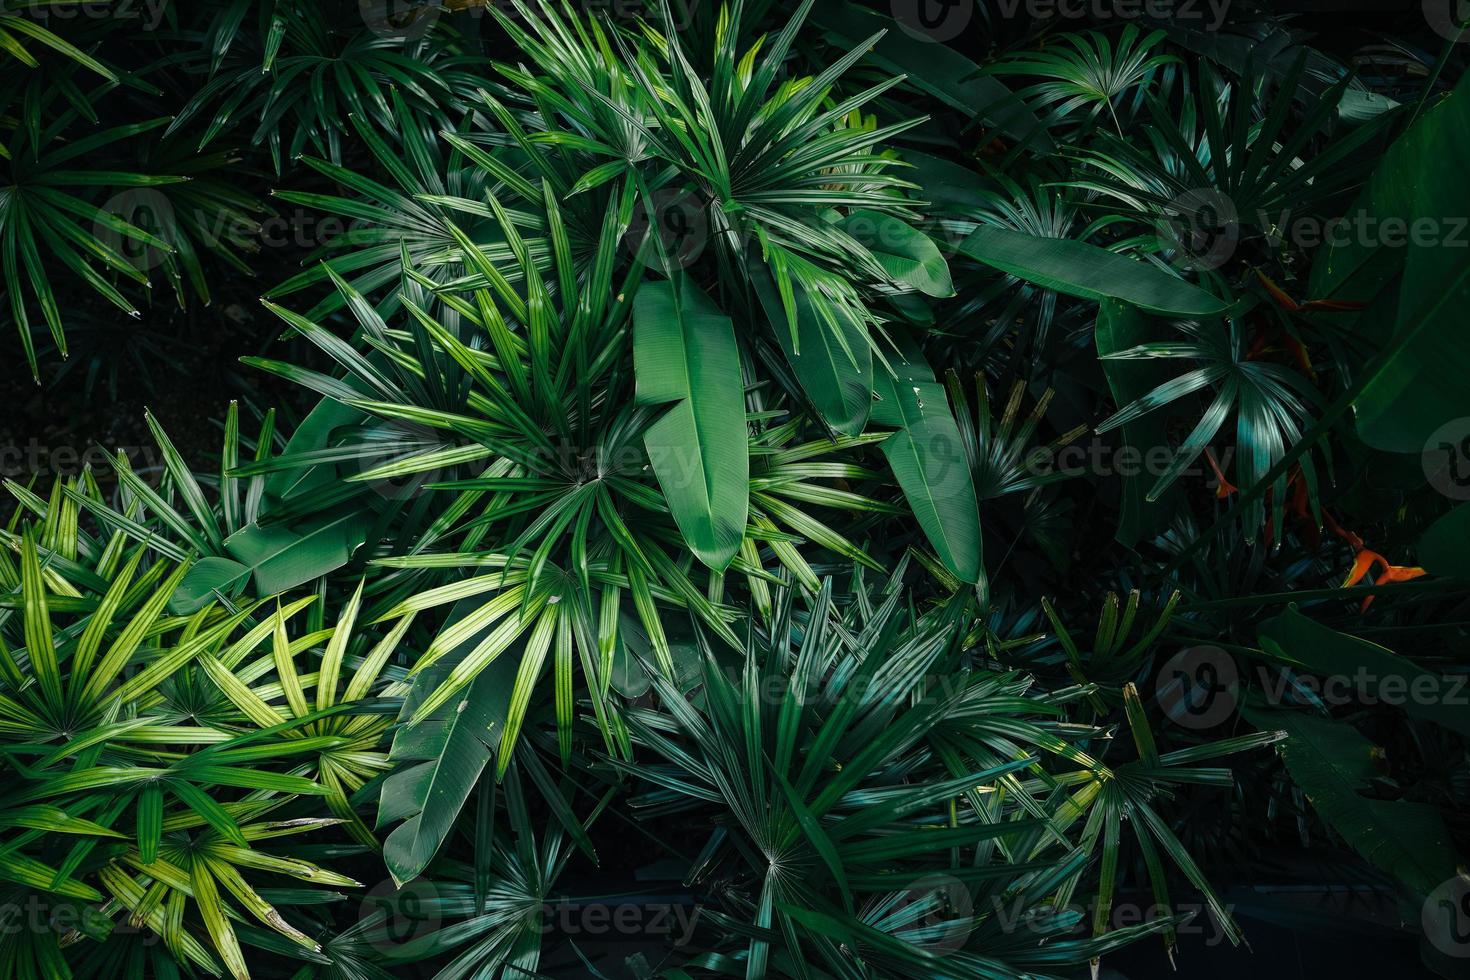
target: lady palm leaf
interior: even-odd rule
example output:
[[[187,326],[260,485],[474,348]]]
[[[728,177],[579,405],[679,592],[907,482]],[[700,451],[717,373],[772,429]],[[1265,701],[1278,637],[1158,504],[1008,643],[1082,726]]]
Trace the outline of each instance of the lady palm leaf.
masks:
[[[1075,194],[1057,191],[1039,176],[1031,175],[1024,185],[1002,171],[966,176],[962,203],[952,203],[940,216],[947,234],[960,241],[981,226],[995,226],[1045,238],[1090,238],[1100,230],[1100,223],[1082,225],[1082,205]],[[967,287],[955,318],[964,324],[974,320],[987,325],[978,342],[979,350],[997,361],[1003,353],[1009,355],[999,369],[1013,370],[1026,350],[1045,350],[1052,341],[1056,322],[1066,328],[1088,311],[1061,294],[1010,275],[994,277],[987,268],[984,280],[971,284],[972,275],[961,280]],[[1021,323],[1021,339],[1007,350],[1009,337]]]
[[[213,702],[196,706],[196,714],[205,713],[218,723],[273,728],[298,720],[302,727],[285,735],[316,747],[303,758],[312,760],[306,771],[322,783],[327,806],[353,837],[372,849],[378,846],[376,838],[355,811],[349,799],[368,782],[391,769],[385,752],[381,751],[397,704],[368,705],[368,694],[404,691],[402,676],[389,662],[410,621],[404,621],[368,647],[365,636],[355,630],[361,599],[361,587],[342,611],[336,626],[293,640],[288,637],[287,617],[302,608],[300,601],[277,611],[272,622],[270,655],[243,664],[244,652],[234,647],[225,658],[206,654],[198,659],[204,675],[229,703],[229,709],[202,684],[200,694]],[[316,671],[303,670],[300,662],[320,653]],[[332,711],[338,705],[353,707],[350,712]],[[322,633],[330,634],[320,646]]]
[[[402,40],[375,34],[353,4],[319,4],[288,0],[260,4],[256,14],[264,28],[257,33],[239,32],[242,5],[236,4],[213,20],[209,29],[210,50],[201,50],[198,71],[209,77],[171,124],[169,133],[179,131],[196,120],[205,121],[199,143],[201,150],[229,129],[253,124],[248,140],[266,145],[278,174],[284,161],[297,159],[308,148],[338,164],[342,160],[343,139],[351,134],[344,121],[353,113],[388,131],[394,124],[388,96],[395,88],[420,111],[443,123],[459,100],[452,57],[441,45],[426,45],[405,51]],[[263,47],[247,52],[240,42],[263,40]],[[355,30],[342,30],[344,24],[358,25]]]
[[[427,474],[426,492],[453,491],[457,498],[438,533],[420,541],[414,552],[377,559],[377,567],[411,570],[480,569],[485,573],[378,605],[376,618],[395,619],[475,596],[494,596],[462,624],[439,635],[414,668],[418,677],[474,632],[495,627],[428,692],[411,721],[421,721],[447,703],[506,650],[521,651],[513,710],[501,745],[513,745],[531,689],[552,650],[563,754],[570,749],[572,669],[580,661],[610,746],[612,736],[600,708],[617,633],[617,609],[629,599],[666,670],[673,670],[660,606],[683,607],[733,646],[732,614],[721,600],[723,569],[708,569],[706,589],[669,548],[687,537],[677,520],[679,480],[700,479],[680,456],[694,447],[651,441],[664,407],[638,404],[630,375],[636,348],[629,335],[637,277],[615,272],[605,257],[581,280],[566,249],[553,250],[558,263],[546,280],[519,236],[510,238],[527,289],[524,298],[484,253],[461,235],[462,246],[488,285],[466,296],[416,276],[400,300],[410,317],[405,329],[391,329],[351,286],[332,275],[368,342],[385,360],[368,359],[303,317],[279,309],[284,319],[335,358],[347,375],[342,380],[273,362],[251,361],[382,420],[421,426],[443,438],[440,447],[406,455],[356,474],[354,482]],[[826,487],[823,481],[866,476],[862,469],[818,459],[871,440],[803,444],[796,424],[770,429],[752,445],[737,392],[739,444],[705,450],[760,459],[734,489],[751,507],[734,527],[736,552],[726,563],[754,584],[770,578],[760,547],[807,583],[817,576],[792,545],[795,538],[872,562],[843,535],[807,512],[807,504],[884,513],[888,509],[856,493]],[[625,185],[621,212],[606,215],[603,241],[616,242],[632,210],[631,186]],[[363,443],[349,440],[343,451],[363,457]],[[287,454],[267,463],[282,468],[296,464]],[[456,551],[441,550],[456,537]]]
[[[1166,799],[1177,785],[1232,785],[1230,769],[1197,766],[1201,762],[1267,746],[1286,737],[1281,731],[1255,733],[1161,753],[1150,730],[1137,689],[1131,682],[1123,687],[1124,704],[1138,760],[1110,767],[1098,762],[1086,770],[1062,777],[1061,783],[1074,790],[1058,816],[1063,828],[1086,815],[1079,846],[1089,857],[1101,846],[1100,890],[1093,920],[1094,936],[1106,934],[1114,901],[1124,813],[1126,813],[1156,899],[1168,908],[1169,896],[1163,858],[1175,864],[1194,888],[1201,892],[1213,917],[1234,945],[1244,939],[1236,922],[1159,811],[1157,800]],[[1169,928],[1164,939],[1173,951],[1173,928]]]
[[[1126,108],[1129,92],[1137,92],[1131,102],[1135,110],[1142,102],[1140,95],[1163,67],[1179,60],[1157,50],[1165,35],[1161,29],[1140,37],[1139,27],[1129,22],[1115,40],[1098,31],[1067,33],[1059,42],[1036,51],[1011,54],[988,68],[986,73],[1002,77],[1015,76],[1041,79],[1015,93],[1051,126],[1067,121],[1080,110],[1086,110],[1082,121],[1091,124],[1105,109],[1120,137],[1123,133],[1123,121],[1133,115]]]
[[[47,49],[61,54],[79,66],[86,68],[112,82],[118,82],[118,77],[112,69],[83,50],[42,25],[28,10],[53,8],[82,7],[87,0],[60,0],[43,3],[32,0],[6,0],[0,7],[0,50],[7,60],[14,59],[29,68],[38,68],[41,64],[37,56]]]
[[[1221,759],[1277,741],[1272,711],[1242,710],[1262,732],[1215,740],[1152,721],[1159,644],[1209,640],[1246,654],[1276,634],[1261,610],[1291,599],[1429,639],[1414,605],[1454,586],[1463,514],[1423,498],[1336,423],[1404,353],[1362,334],[1361,294],[1432,265],[1431,314],[1449,309],[1464,275],[1442,248],[1313,250],[1283,234],[1299,217],[1340,214],[1386,130],[1408,115],[1434,167],[1390,153],[1364,199],[1375,214],[1464,213],[1451,165],[1464,132],[1442,63],[1375,47],[1354,59],[1408,79],[1359,82],[1301,35],[1261,21],[1210,33],[1175,24],[1066,33],[979,16],[987,69],[917,33],[935,28],[847,3],[648,4],[591,17],[569,5],[428,0],[391,24],[348,0],[210,0],[157,7],[167,29],[143,36],[121,15],[54,27],[34,4],[0,0],[0,229],[0,302],[30,347],[42,321],[60,353],[166,280],[142,327],[160,327],[240,298],[211,266],[247,274],[295,253],[253,255],[267,170],[277,198],[336,218],[265,305],[309,358],[262,351],[247,362],[316,396],[307,414],[227,410],[218,449],[202,462],[169,406],[143,416],[156,455],[52,481],[6,480],[16,505],[0,536],[0,907],[51,912],[70,929],[0,930],[0,974],[19,977],[224,975],[369,980],[428,970],[440,979],[608,971],[575,935],[554,946],[556,907],[634,856],[640,881],[682,880],[669,902],[698,911],[696,946],[620,965],[637,976],[1026,977],[1065,974],[1150,934],[1175,948],[1181,888],[1200,894],[1229,940],[1242,938],[1216,888],[1222,823],[1248,838],[1285,812],[1305,839],[1319,828],[1285,779],[1306,773],[1298,750],[1239,792]],[[1419,893],[1454,873],[1449,821],[1406,799],[1458,800],[1460,743],[1431,725],[1379,752],[1334,720],[1373,794],[1314,811],[1353,844],[1353,812],[1395,807],[1413,816],[1412,881]],[[1104,554],[1112,477],[1076,474],[1060,452],[1106,397],[1128,450],[1171,457],[1141,483],[1119,455],[1118,562]],[[1203,454],[1239,505],[1202,535],[1180,479]],[[129,331],[84,360],[116,374],[163,359]],[[1130,891],[1147,888],[1160,912],[1137,926],[1113,928]],[[652,859],[596,828],[610,816],[649,841]],[[1225,252],[1200,256],[1178,225],[1225,234]],[[1323,585],[1387,570],[1347,601]],[[396,895],[352,901],[350,888],[387,877]],[[1357,553],[1345,574],[1342,545],[1317,549],[1322,524]],[[1316,703],[1295,667],[1281,696]],[[1281,670],[1305,654],[1266,641]],[[1350,654],[1382,662],[1384,649],[1354,640]]]
[[[497,11],[497,16],[546,75],[537,86],[553,85],[558,104],[585,105],[590,88],[601,112],[615,112],[617,127],[594,133],[608,147],[593,154],[633,161],[643,156],[673,168],[682,180],[690,183],[723,267],[738,275],[748,261],[747,249],[758,242],[785,297],[795,281],[810,295],[830,295],[841,309],[865,309],[855,288],[830,273],[861,284],[892,284],[896,280],[858,239],[822,216],[826,209],[862,209],[899,217],[915,215],[915,204],[902,196],[912,185],[890,173],[901,161],[877,149],[881,143],[922,122],[916,119],[882,128],[862,118],[861,109],[900,81],[897,77],[842,100],[834,96],[836,82],[878,38],[870,38],[816,77],[776,83],[777,75],[812,5],[805,0],[766,51],[754,46],[742,55],[739,6],[723,18],[715,40],[714,71],[707,81],[696,74],[676,30],[650,34],[652,50],[618,34],[603,38],[596,24],[581,34],[603,49],[600,56],[572,42],[583,26],[516,4],[530,28],[525,31]],[[573,120],[595,124],[597,115],[579,110]],[[661,178],[647,183],[651,190],[665,186]],[[788,321],[796,315],[787,301]]]
[[[1321,138],[1349,81],[1343,78],[1306,114],[1297,114],[1293,97],[1304,67],[1300,58],[1272,98],[1258,102],[1252,90],[1228,83],[1206,66],[1196,88],[1181,96],[1177,109],[1153,95],[1147,101],[1151,122],[1143,126],[1144,142],[1103,134],[1097,146],[1075,151],[1080,174],[1066,182],[1123,204],[1129,214],[1149,224],[1165,245],[1175,247],[1180,265],[1218,265],[1215,255],[1198,255],[1198,244],[1180,239],[1179,230],[1204,233],[1211,243],[1233,248],[1236,239],[1263,238],[1270,244],[1281,242],[1287,222],[1316,212],[1366,178],[1374,158],[1361,150],[1378,134],[1383,118],[1330,139]]]
[[[1091,644],[1077,642],[1062,622],[1052,604],[1043,598],[1042,608],[1054,631],[1068,674],[1079,684],[1096,688],[1096,693],[1088,697],[1099,718],[1123,704],[1123,689],[1125,685],[1142,679],[1146,674],[1158,639],[1169,624],[1181,595],[1176,591],[1155,614],[1141,604],[1142,596],[1138,590],[1132,590],[1121,605],[1116,593],[1107,593]],[[1136,624],[1139,635],[1130,637]]]
[[[138,165],[147,172],[181,178],[176,182],[159,184],[143,192],[124,193],[113,198],[111,211],[137,224],[167,244],[167,251],[142,245],[135,260],[144,269],[160,268],[182,309],[190,292],[206,307],[210,302],[209,259],[217,260],[234,273],[254,276],[248,257],[260,248],[259,238],[268,209],[260,199],[240,186],[234,172],[240,157],[224,152],[197,154],[186,147],[178,137],[152,142]]]
[[[1299,440],[1323,402],[1318,391],[1296,370],[1259,358],[1247,345],[1240,320],[1232,318],[1224,324],[1181,322],[1173,326],[1186,337],[1183,341],[1147,343],[1106,355],[1103,360],[1165,359],[1191,362],[1192,368],[1123,407],[1097,427],[1099,432],[1109,431],[1198,392],[1212,392],[1212,400],[1147,495],[1155,501],[1215,440],[1233,413],[1236,421],[1234,439],[1240,482],[1253,487]],[[1252,540],[1266,518],[1264,502],[1256,497],[1245,517],[1247,540]],[[1273,485],[1273,519],[1279,528],[1286,501],[1286,480],[1284,476]],[[1317,486],[1316,470],[1309,455],[1300,461],[1307,487]]]
[[[865,331],[879,321],[867,310],[872,293],[949,293],[947,270],[932,243],[905,223],[917,215],[918,204],[903,195],[914,185],[893,174],[902,162],[881,144],[923,120],[882,127],[860,111],[899,81],[895,78],[849,97],[839,97],[835,85],[875,37],[815,78],[776,82],[812,4],[806,0],[768,50],[753,45],[734,67],[742,41],[738,9],[723,20],[715,53],[716,73],[706,82],[695,74],[676,30],[637,38],[574,15],[518,3],[515,16],[490,8],[535,69],[498,65],[506,84],[483,87],[478,101],[499,126],[489,134],[461,129],[444,134],[456,154],[495,179],[451,188],[443,175],[421,169],[438,151],[411,152],[415,173],[373,146],[405,196],[395,215],[379,214],[382,205],[354,200],[301,200],[372,222],[332,260],[339,272],[372,267],[363,292],[388,282],[386,235],[407,239],[424,273],[441,279],[433,267],[457,259],[466,263],[464,287],[486,282],[444,239],[443,207],[461,211],[483,226],[467,233],[495,263],[504,264],[511,237],[519,236],[544,268],[557,236],[577,259],[598,262],[614,259],[598,236],[602,215],[619,200],[617,188],[635,189],[639,224],[633,243],[660,236],[659,224],[675,216],[690,223],[698,240],[682,243],[700,254],[712,243],[716,269],[733,284],[758,275],[750,265],[767,266],[780,299],[771,327],[796,342],[800,296],[811,299],[816,327],[847,347],[838,324],[849,319]],[[396,201],[400,194],[340,170],[329,174],[371,202]],[[698,258],[674,246],[666,257],[650,246],[646,262],[688,264]],[[403,124],[406,147],[423,146],[419,125]],[[310,271],[276,291],[285,293],[321,277]],[[558,202],[557,217],[546,208],[548,194]]]
[[[231,402],[226,414],[219,471],[207,477],[190,471],[159,420],[150,413],[144,415],[160,455],[164,475],[156,486],[135,471],[126,453],[119,451],[114,461],[119,487],[117,503],[110,503],[93,480],[55,483],[51,502],[12,482],[7,485],[24,509],[43,519],[61,502],[74,517],[82,513],[94,519],[104,536],[121,534],[162,557],[177,562],[194,559],[197,564],[171,601],[172,612],[191,613],[217,598],[230,599],[239,595],[250,571],[233,558],[226,541],[257,523],[265,502],[265,477],[236,478],[231,471],[246,457],[264,458],[277,438],[286,443],[276,431],[273,410],[266,412],[254,441],[241,434],[238,403]],[[86,527],[77,527],[77,539],[86,550],[97,551],[99,542]]]
[[[291,876],[314,886],[354,886],[356,882],[297,857],[277,856],[266,842],[354,819],[339,780],[338,758],[364,765],[385,730],[355,704],[340,704],[322,689],[315,710],[293,698],[302,690],[281,616],[254,622],[255,604],[228,613],[211,605],[188,617],[172,617],[166,610],[188,567],[145,561],[147,551],[115,531],[100,553],[90,553],[76,540],[75,508],[61,521],[61,506],[19,535],[19,570],[3,569],[22,602],[5,609],[0,641],[0,744],[17,777],[0,820],[11,831],[0,851],[0,879],[78,898],[112,897],[104,914],[126,913],[133,922],[162,936],[176,956],[213,972],[217,956],[235,978],[249,977],[232,920],[248,916],[310,950],[317,945],[283,917],[252,881],[262,873]],[[335,798],[346,814],[342,818],[276,821],[266,817],[302,795]],[[277,684],[256,686],[255,712],[222,712],[211,706],[247,696],[263,669],[275,669]],[[348,640],[334,636],[312,684],[332,683],[332,669],[344,661]],[[201,923],[207,946],[182,929],[185,918]],[[281,713],[264,702],[283,696],[299,712]],[[273,654],[259,659],[255,650],[273,637]],[[303,761],[320,757],[317,782]]]
[[[709,913],[727,935],[726,959],[753,974],[839,968],[843,946],[860,950],[878,976],[910,976],[941,955],[970,975],[1006,974],[1047,963],[1081,962],[1142,934],[1168,929],[1182,917],[1162,917],[1135,931],[1086,941],[1063,940],[1078,916],[1058,911],[1079,882],[1109,811],[1094,791],[1069,788],[1107,785],[1111,773],[1076,740],[1100,731],[1053,722],[1086,688],[1037,695],[1025,674],[984,670],[955,674],[958,605],[915,621],[903,615],[898,588],[874,596],[855,579],[860,599],[848,610],[833,604],[830,582],[804,612],[783,589],[770,630],[752,641],[743,660],[727,666],[706,649],[700,700],[693,702],[653,670],[661,706],[624,714],[640,760],[608,762],[646,788],[630,802],[650,817],[716,811],[715,828],[690,877],[694,882],[717,876],[729,883],[721,907]],[[1148,806],[1159,770],[1207,756],[1193,749],[1153,759],[1119,777],[1138,806]],[[1177,860],[1177,842],[1153,817],[1147,825]],[[1238,751],[1271,741],[1272,735],[1220,745],[1216,752]],[[1078,848],[1065,832],[1082,814],[1089,816]],[[1023,941],[1014,929],[1020,918],[1034,919]]]
[[[455,952],[437,976],[442,980],[461,980],[501,972],[534,972],[539,964],[545,935],[554,928],[546,919],[554,907],[554,888],[573,854],[562,828],[542,828],[538,835],[522,781],[527,778],[519,768],[513,768],[503,784],[505,826],[500,826],[480,838],[483,851],[475,854],[473,865],[446,864],[443,884],[438,886],[436,914],[454,924],[408,943],[394,958],[400,962],[412,962],[442,952]]]
[[[90,154],[116,153],[120,144],[168,123],[166,118],[116,125],[68,140],[68,130],[80,117],[74,106],[60,111],[43,126],[17,125],[6,134],[0,158],[0,280],[7,298],[5,309],[20,338],[33,374],[40,379],[31,330],[36,309],[62,355],[67,352],[55,280],[76,278],[130,316],[139,315],[132,300],[108,278],[113,275],[145,288],[149,281],[138,249],[151,249],[170,254],[174,247],[162,238],[109,212],[98,199],[105,188],[145,190],[184,181],[185,177],[92,169],[83,163]],[[24,111],[33,116],[47,110],[58,92],[41,96],[28,92]]]
[[[1020,380],[1013,385],[999,419],[995,418],[983,376],[977,374],[975,381],[975,411],[972,419],[969,400],[956,373],[950,370],[946,379],[949,397],[956,407],[965,455],[973,474],[978,500],[988,500],[1014,493],[1036,490],[1076,475],[1054,465],[1052,456],[1087,430],[1085,425],[1063,434],[1044,447],[1031,444],[1036,428],[1045,414],[1053,393],[1049,390],[1042,395],[1028,416],[1017,425],[1024,384]]]
[[[276,300],[326,280],[329,268],[364,295],[373,295],[401,280],[405,253],[413,269],[439,283],[460,279],[469,272],[452,226],[459,221],[468,235],[499,262],[511,258],[510,250],[485,215],[471,225],[459,212],[459,202],[481,200],[493,185],[493,174],[479,167],[466,165],[466,156],[452,141],[435,138],[434,122],[411,110],[396,90],[390,92],[397,145],[358,114],[350,117],[354,129],[393,184],[385,184],[313,156],[302,157],[304,163],[340,184],[350,197],[284,190],[276,195],[285,201],[326,211],[347,221],[347,233],[324,244],[309,260],[309,269],[268,291],[269,298]],[[334,290],[307,316],[317,319],[340,307],[341,295]],[[390,293],[380,311],[390,313],[396,304],[396,294]]]

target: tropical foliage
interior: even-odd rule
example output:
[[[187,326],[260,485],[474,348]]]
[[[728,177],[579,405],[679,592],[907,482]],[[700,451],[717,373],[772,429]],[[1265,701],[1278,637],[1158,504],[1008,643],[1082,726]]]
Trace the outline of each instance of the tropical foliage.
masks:
[[[76,467],[9,471],[0,563],[0,975],[7,977],[563,977],[1022,978],[1198,963],[1263,927],[1326,943],[1325,922],[1271,892],[1361,896],[1345,915],[1404,924],[1382,952],[1457,977],[1470,937],[1465,585],[1470,578],[1470,357],[1458,326],[1470,292],[1470,96],[1458,26],[1444,16],[1362,46],[1258,9],[1113,15],[1101,5],[1069,17],[967,4],[561,2],[0,2],[0,287],[20,412],[31,388],[119,407],[146,390],[135,439]]]

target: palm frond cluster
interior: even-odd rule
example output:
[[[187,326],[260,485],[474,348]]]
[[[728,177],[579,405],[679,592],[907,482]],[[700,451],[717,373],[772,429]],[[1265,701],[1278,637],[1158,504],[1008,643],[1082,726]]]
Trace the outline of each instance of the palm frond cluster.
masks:
[[[1043,18],[950,5],[918,17],[850,2],[360,4],[298,0],[70,4],[0,1],[0,303],[27,374],[54,392],[189,374],[180,350],[260,314],[205,449],[183,394],[154,387],[142,447],[118,447],[106,470],[9,474],[0,559],[0,974],[6,977],[461,978],[999,978],[1097,976],[1104,963],[1208,956],[1199,932],[1243,946],[1246,921],[1302,915],[1238,897],[1283,872],[1414,924],[1426,965],[1450,977],[1464,953],[1470,716],[1464,702],[1470,413],[1458,321],[1470,282],[1464,251],[1470,95],[1451,28],[1434,22],[1393,49],[1318,36],[1253,6],[1203,30],[1188,16]]]

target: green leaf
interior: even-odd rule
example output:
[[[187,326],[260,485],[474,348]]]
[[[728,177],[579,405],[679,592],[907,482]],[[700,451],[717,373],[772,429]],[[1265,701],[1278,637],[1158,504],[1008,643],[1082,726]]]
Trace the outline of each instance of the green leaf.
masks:
[[[1439,427],[1467,414],[1463,380],[1470,372],[1470,347],[1463,342],[1461,324],[1470,293],[1470,185],[1464,178],[1463,161],[1470,156],[1470,76],[1390,145],[1350,211],[1346,225],[1335,228],[1323,253],[1314,260],[1310,286],[1311,298],[1367,303],[1366,311],[1343,321],[1391,353],[1353,403],[1359,435],[1372,447],[1390,451],[1420,453]]]
[[[1398,320],[1388,356],[1376,367],[1353,403],[1359,435],[1370,447],[1404,453],[1434,451],[1443,426],[1454,432],[1467,411],[1463,380],[1470,375],[1470,346],[1462,341],[1463,314],[1470,300],[1470,258],[1443,247],[1412,248],[1400,293]]]
[[[118,78],[108,67],[79,48],[38,24],[34,23],[25,16],[12,16],[7,13],[0,21],[5,30],[20,32],[53,49],[102,76],[110,82],[118,83]]]
[[[403,820],[384,840],[384,861],[398,886],[420,875],[448,837],[466,800],[487,766],[507,717],[519,660],[503,655],[490,663],[461,694],[420,722],[397,730],[389,756],[401,766],[384,780],[379,800],[377,828]],[[424,698],[438,688],[453,667],[493,629],[493,625],[473,635],[416,678],[400,717],[411,718]],[[470,599],[455,605],[445,625],[456,623],[479,605]]]
[[[1054,150],[1054,144],[1033,112],[999,80],[982,74],[978,65],[938,40],[914,38],[890,18],[848,2],[817,4],[812,20],[849,48],[882,29],[887,31],[865,59],[893,73],[905,74],[912,85],[966,114],[980,114],[986,122],[1043,154]]]
[[[939,214],[967,214],[986,211],[989,205],[987,179],[968,167],[943,157],[905,148],[902,155],[905,163],[909,165],[908,177],[922,189],[923,198],[927,201],[932,212]]]
[[[873,369],[871,344],[865,328],[843,309],[832,308],[830,321],[820,316],[803,285],[792,281],[792,302],[797,328],[793,339],[789,319],[771,276],[762,263],[750,262],[751,281],[780,346],[813,406],[832,429],[843,435],[859,435],[866,424],[872,404]]]
[[[170,600],[168,606],[169,611],[177,615],[190,615],[216,599],[218,594],[229,598],[238,592],[238,587],[251,573],[250,567],[228,558],[216,556],[210,556],[201,559],[191,568]]]
[[[1369,862],[1399,879],[1421,897],[1454,875],[1458,861],[1437,808],[1427,804],[1367,798],[1361,794],[1379,773],[1374,761],[1380,750],[1347,724],[1299,712],[1248,707],[1242,711],[1257,728],[1285,730],[1290,737],[1278,748],[1287,769],[1323,821]]]
[[[1133,547],[1143,538],[1161,531],[1173,516],[1179,497],[1178,484],[1171,484],[1157,500],[1149,501],[1148,495],[1153,479],[1148,467],[1139,465],[1123,473],[1117,541],[1126,547]],[[1135,307],[1116,299],[1104,299],[1101,303],[1095,329],[1095,342],[1099,358],[1158,339],[1149,329],[1148,321]],[[1115,404],[1121,408],[1148,394],[1172,378],[1170,370],[1160,362],[1141,359],[1102,359],[1101,365]],[[1130,457],[1145,462],[1156,449],[1168,450],[1167,419],[1163,412],[1154,411],[1121,426],[1123,445]]]
[[[1308,618],[1293,605],[1286,611],[1260,625],[1259,638],[1263,648],[1274,655],[1312,673],[1347,679],[1360,686],[1354,692],[1403,709],[1406,713],[1444,726],[1465,735],[1470,735],[1470,711],[1444,695],[1456,686],[1449,681],[1370,641],[1335,631]],[[1427,697],[1418,692],[1431,692]]]
[[[59,807],[40,804],[0,810],[0,827],[18,827],[54,833],[64,833],[119,838],[125,835],[88,820],[73,816]]]
[[[150,782],[144,786],[138,796],[136,821],[137,827],[137,844],[140,857],[144,863],[152,863],[156,860],[162,835],[164,798],[162,782]]]
[[[881,401],[873,407],[873,422],[898,429],[880,445],[918,523],[945,566],[963,582],[985,587],[977,498],[962,439],[943,387],[916,351],[904,358],[890,358],[897,378],[884,371],[878,372],[877,387]]]
[[[1470,502],[1459,505],[1435,521],[1420,539],[1418,551],[1419,563],[1430,573],[1470,579]]]
[[[699,559],[717,572],[726,569],[739,549],[748,515],[749,462],[740,359],[731,322],[689,279],[680,276],[678,283],[663,281],[642,284],[634,300],[634,355],[639,405],[673,404],[644,434],[651,465],[686,543]]]
[[[1464,180],[1462,161],[1470,150],[1470,77],[1465,78],[1450,95],[1428,110],[1388,147],[1348,213],[1352,223],[1336,228],[1312,263],[1308,292],[1310,298],[1372,303],[1403,271],[1409,253],[1403,242],[1381,233],[1381,222],[1386,218],[1411,221],[1417,216],[1470,216],[1470,188]],[[1362,321],[1363,328],[1384,337],[1390,324],[1376,323],[1366,310],[1363,314],[1342,313],[1342,319]],[[1449,231],[1443,222],[1436,233]]]
[[[56,870],[22,854],[12,852],[0,854],[0,880],[15,882],[33,889],[52,892],[58,895],[89,901],[99,901],[104,897],[95,889],[81,881],[58,874]]]
[[[1149,312],[1196,317],[1221,315],[1229,305],[1206,291],[1148,263],[1123,256],[1081,241],[1043,237],[994,226],[981,226],[959,244],[958,251],[985,264],[1044,287],[1075,297],[1100,301],[1105,298],[1121,299]]]
[[[236,560],[249,569],[254,581],[256,594],[262,596],[278,594],[342,567],[365,541],[371,522],[371,516],[358,507],[315,516],[291,526],[250,524],[225,539],[225,547]]]
[[[1399,306],[1393,341],[1394,353],[1374,375],[1353,403],[1359,435],[1368,445],[1388,451],[1417,453],[1437,448],[1431,445],[1441,427],[1465,417],[1470,407],[1465,395],[1465,379],[1470,376],[1470,347],[1463,338],[1464,312],[1470,304],[1470,251],[1438,245],[1421,246],[1411,243],[1399,296]],[[1436,214],[1470,213],[1470,199],[1463,204],[1445,205],[1463,210],[1429,212]],[[1455,152],[1470,152],[1470,130],[1466,130],[1466,146]],[[1470,103],[1470,92],[1460,97]]]
[[[281,453],[286,456],[296,456],[327,448],[331,443],[334,431],[339,428],[360,423],[368,417],[365,413],[329,398],[321,398],[293,433]],[[339,479],[334,465],[317,465],[274,471],[265,478],[265,493],[276,501],[302,497],[333,485]]]
[[[24,602],[24,635],[32,673],[45,700],[50,706],[59,706],[62,702],[62,685],[59,662],[48,608],[47,591],[40,566],[33,528],[27,527],[22,544],[22,595]]]
[[[217,885],[204,860],[195,860],[192,865],[191,883],[194,902],[217,951],[236,980],[249,980],[250,975],[234,929],[230,923],[220,898]]]
[[[839,223],[839,227],[865,246],[894,281],[930,296],[941,298],[953,296],[955,291],[947,264],[934,241],[926,234],[893,216],[870,210],[855,210]]]

